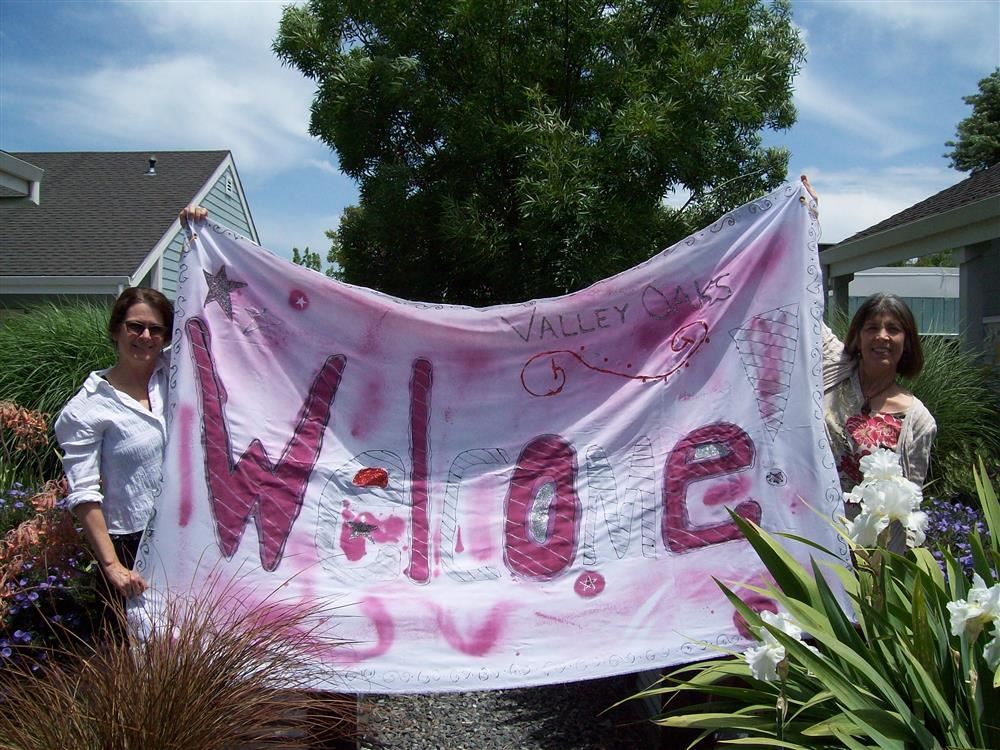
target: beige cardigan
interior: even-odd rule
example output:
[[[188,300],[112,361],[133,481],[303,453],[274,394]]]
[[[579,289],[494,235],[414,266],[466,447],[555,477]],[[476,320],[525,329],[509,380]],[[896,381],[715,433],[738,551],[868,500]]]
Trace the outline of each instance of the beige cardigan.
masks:
[[[861,412],[864,400],[858,374],[857,362],[844,353],[844,345],[824,323],[823,330],[823,371],[825,419],[828,433],[836,433],[843,443],[846,418]],[[899,455],[904,476],[919,485],[923,485],[928,471],[932,446],[936,433],[936,422],[922,402],[914,396],[904,416],[903,423],[896,450]],[[834,403],[834,389],[845,381],[850,381],[850,391],[847,398],[848,414],[843,408],[837,409]],[[833,445],[833,435],[828,434]]]

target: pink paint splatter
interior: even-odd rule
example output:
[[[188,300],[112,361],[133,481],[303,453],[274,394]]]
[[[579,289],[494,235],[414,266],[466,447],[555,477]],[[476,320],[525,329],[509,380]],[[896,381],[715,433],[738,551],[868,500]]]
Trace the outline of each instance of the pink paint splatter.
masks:
[[[751,478],[745,475],[740,477],[720,482],[714,485],[705,492],[702,501],[706,506],[714,506],[741,502],[747,498],[751,484]]]
[[[469,488],[470,508],[474,509],[474,514],[465,526],[467,547],[473,559],[481,562],[493,559],[497,556],[497,550],[499,539],[497,534],[490,524],[485,521],[489,509],[495,506],[498,501],[497,492],[494,481],[491,477],[486,476],[475,479]]]
[[[382,333],[381,331],[384,321],[388,315],[388,311],[384,311],[376,321],[375,321],[366,329],[361,347],[361,351],[365,354],[374,354],[380,351]]]
[[[180,482],[179,523],[180,527],[186,527],[190,521],[193,513],[193,491],[192,482],[193,476],[192,453],[192,439],[195,433],[195,421],[196,417],[194,408],[189,405],[182,405],[179,411],[179,431],[181,438],[181,444],[179,452],[180,460]]]
[[[344,521],[341,526],[340,541],[340,546],[348,560],[355,562],[363,558],[366,550],[366,535],[356,532],[356,527],[352,527],[351,523],[355,518],[346,512],[342,514]]]
[[[437,624],[442,635],[453,648],[465,654],[473,656],[482,656],[489,652],[500,638],[509,611],[513,609],[512,605],[502,602],[495,604],[486,619],[467,636],[460,633],[451,615],[442,608],[435,606]]]
[[[535,611],[534,614],[538,618],[555,622],[561,625],[565,625],[575,627],[579,629],[583,629],[580,623],[570,620],[553,616],[539,611]]]
[[[376,644],[370,648],[361,650],[355,650],[352,654],[353,660],[360,661],[375,658],[388,652],[394,642],[395,630],[393,619],[381,601],[374,597],[365,597],[360,604],[361,613],[373,623],[376,633]]]
[[[320,561],[314,542],[310,537],[303,535],[292,535],[289,540],[288,545],[288,550],[286,555],[299,570],[305,570],[315,566],[319,565]]]
[[[603,592],[606,584],[604,576],[598,572],[586,571],[579,575],[574,583],[574,590],[577,595],[584,598],[592,598],[597,596]]]
[[[465,548],[462,539],[462,534],[461,527],[458,527],[456,534],[455,552],[458,554],[463,553]]]
[[[354,416],[351,423],[351,435],[356,438],[368,435],[374,428],[378,426],[383,404],[382,387],[381,380],[373,378],[365,382],[363,396],[360,402],[359,410]]]
[[[354,516],[346,507],[342,512],[342,522],[340,534],[340,545],[349,561],[356,562],[366,555],[366,542],[370,541],[377,544],[398,543],[405,531],[406,521],[402,518],[392,515],[381,519],[366,511]]]

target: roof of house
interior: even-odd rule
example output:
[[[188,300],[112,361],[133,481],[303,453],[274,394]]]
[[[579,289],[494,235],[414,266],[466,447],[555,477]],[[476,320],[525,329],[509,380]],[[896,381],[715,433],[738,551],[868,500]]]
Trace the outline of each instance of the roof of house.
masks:
[[[52,152],[14,153],[10,155],[44,169],[39,206],[24,200],[10,200],[8,192],[0,196],[0,276],[87,276],[132,275],[176,219],[179,209],[188,204],[229,155],[229,151],[156,151],[155,175],[148,175],[150,152]]]
[[[871,235],[877,234],[978,201],[996,196],[1000,198],[1000,162],[986,169],[971,175],[964,180],[931,196],[876,224],[838,243],[843,245]]]

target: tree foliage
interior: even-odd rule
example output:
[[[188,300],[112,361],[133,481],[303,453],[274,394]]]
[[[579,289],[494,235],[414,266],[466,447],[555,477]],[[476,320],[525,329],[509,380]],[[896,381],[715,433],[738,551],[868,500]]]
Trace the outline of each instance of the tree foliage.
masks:
[[[979,81],[979,93],[963,97],[964,102],[973,107],[972,114],[957,125],[957,141],[947,141],[945,145],[953,149],[943,155],[950,159],[950,166],[961,171],[978,172],[1000,162],[1000,68],[996,68],[991,75]]]
[[[304,250],[300,251],[297,247],[292,247],[292,262],[297,265],[322,273],[329,277],[340,278],[340,274],[336,265],[336,257],[333,251],[328,252],[326,261],[331,264],[324,271],[323,266],[323,262],[318,251],[311,251],[307,245]],[[333,241],[332,233],[328,231],[327,234]]]
[[[787,152],[762,146],[761,130],[789,128],[795,118],[790,86],[805,54],[785,1],[766,6],[754,0],[625,1],[431,0],[427,2],[312,0],[307,5],[285,8],[274,48],[281,59],[317,82],[309,130],[337,151],[342,170],[360,183],[360,204],[347,208],[333,237],[333,252],[346,280],[402,296],[459,303],[486,304],[564,293],[629,267],[719,215],[780,184],[787,168]],[[690,199],[682,210],[664,203],[673,191]]]
[[[292,247],[292,263],[317,271],[321,271],[322,262],[319,253],[312,251],[307,247],[301,252],[297,247]]]

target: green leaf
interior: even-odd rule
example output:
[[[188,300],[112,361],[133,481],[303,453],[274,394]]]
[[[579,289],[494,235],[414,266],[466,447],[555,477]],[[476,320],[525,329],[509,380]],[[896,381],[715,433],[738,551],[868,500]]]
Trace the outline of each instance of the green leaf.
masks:
[[[824,611],[831,626],[834,636],[851,647],[860,654],[867,654],[868,650],[853,624],[844,612],[815,561],[813,561],[813,571],[818,591]]]
[[[878,745],[866,745],[859,742],[849,735],[841,733],[837,733],[835,736],[850,750],[872,750],[872,748],[878,748]]]
[[[815,737],[832,736],[840,734],[845,734],[851,736],[866,735],[866,731],[858,726],[849,714],[837,714],[814,724],[808,728],[802,731],[802,734],[809,737]]]
[[[777,542],[760,527],[736,514],[733,510],[726,508],[730,516],[745,536],[760,558],[780,589],[787,595],[804,601],[813,602],[818,598],[815,583],[799,562],[793,557]]]
[[[935,587],[943,591],[945,590],[945,579],[940,567],[929,549],[923,548],[916,548],[912,550],[917,566],[932,579]]]
[[[991,569],[991,565],[983,546],[981,538],[978,532],[974,530],[969,537],[970,546],[973,560],[973,570],[981,576],[988,588],[994,583],[994,575]]]
[[[995,490],[988,478],[988,474],[982,457],[978,457],[978,468],[974,467],[973,471],[978,496],[982,510],[994,548],[1000,548],[1000,503]]]
[[[653,720],[659,725],[668,727],[698,729],[702,728],[763,731],[770,730],[772,734],[775,724],[774,720],[761,717],[748,716],[736,713],[701,713],[661,718]]]
[[[902,750],[908,750],[912,745],[912,741],[923,729],[924,741],[919,745],[926,750],[941,750],[941,745],[918,723],[914,723],[913,719],[905,720],[890,712],[882,710],[862,710],[848,710],[848,712],[865,731],[869,737],[877,742],[880,748]]]
[[[788,750],[815,750],[815,745],[805,745],[772,738],[765,740],[747,737],[749,738],[734,738],[719,741],[717,744],[726,746],[733,745],[745,747],[774,748],[784,748]]]
[[[902,652],[909,661],[912,672],[908,677],[923,700],[925,705],[933,714],[938,726],[949,727],[955,725],[955,714],[949,702],[942,693],[943,688],[941,684],[939,675],[935,672],[933,666],[929,669],[925,668],[908,649],[902,648]]]
[[[913,647],[913,657],[932,678],[935,682],[935,687],[941,689],[940,677],[938,673],[935,655],[937,651],[935,639],[928,620],[927,604],[923,586],[918,578],[915,582],[913,594],[912,619]]]
[[[813,548],[831,557],[839,559],[841,557],[813,540],[795,534],[784,532],[776,532],[775,536],[791,540]]]

